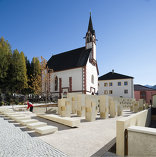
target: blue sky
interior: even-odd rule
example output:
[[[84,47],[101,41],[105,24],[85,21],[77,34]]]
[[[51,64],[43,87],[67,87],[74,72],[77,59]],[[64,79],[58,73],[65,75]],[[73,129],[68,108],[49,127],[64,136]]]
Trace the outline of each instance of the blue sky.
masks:
[[[2,36],[11,43],[12,49],[17,49],[24,52],[25,55],[31,60],[33,56],[38,57],[42,56],[48,60],[52,54],[56,54],[62,52],[81,47],[85,45],[84,37],[88,26],[90,10],[92,13],[93,26],[95,30],[98,41],[97,44],[97,58],[100,76],[114,69],[118,73],[129,75],[134,77],[134,83],[156,85],[156,0],[76,0],[78,1],[72,0],[0,0],[0,37]]]

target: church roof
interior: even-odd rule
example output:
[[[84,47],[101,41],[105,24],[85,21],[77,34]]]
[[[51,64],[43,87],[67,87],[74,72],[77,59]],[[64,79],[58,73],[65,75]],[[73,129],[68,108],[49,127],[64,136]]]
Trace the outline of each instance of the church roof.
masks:
[[[98,80],[108,80],[121,79],[133,79],[133,77],[120,74],[114,72],[110,72],[104,75],[99,77]]]
[[[47,63],[48,67],[49,68],[54,70],[55,71],[67,70],[68,69],[76,68],[85,66],[89,57],[89,55],[91,51],[91,49],[86,49],[85,47],[81,47],[81,48],[76,49],[65,52],[55,55],[54,55],[49,59]]]

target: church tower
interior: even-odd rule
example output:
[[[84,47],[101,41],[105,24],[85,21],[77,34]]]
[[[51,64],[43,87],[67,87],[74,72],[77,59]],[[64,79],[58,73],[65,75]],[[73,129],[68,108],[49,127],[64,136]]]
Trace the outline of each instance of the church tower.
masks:
[[[86,42],[85,40],[86,44],[85,42],[86,48],[87,49],[88,49],[92,48],[92,52],[90,56],[91,61],[92,60],[95,60],[96,62],[96,41],[95,30],[93,28],[91,16],[91,12],[90,14],[89,22],[88,26],[88,30],[86,34],[86,38],[85,36]]]

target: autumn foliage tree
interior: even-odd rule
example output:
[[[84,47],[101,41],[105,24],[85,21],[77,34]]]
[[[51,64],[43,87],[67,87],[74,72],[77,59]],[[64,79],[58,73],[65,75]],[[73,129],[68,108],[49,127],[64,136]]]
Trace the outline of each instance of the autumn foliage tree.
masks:
[[[41,80],[41,68],[39,59],[37,57],[33,57],[31,64],[31,69],[29,81],[30,81],[30,85],[29,88],[33,91],[31,92],[38,95],[39,94],[41,94],[41,85],[42,87]]]
[[[46,102],[50,94],[49,88],[50,84],[48,83],[52,80],[49,80],[49,72],[52,73],[53,71],[54,70],[50,70],[47,65],[47,60],[45,59],[41,56],[41,65],[42,79],[42,92],[46,97]]]

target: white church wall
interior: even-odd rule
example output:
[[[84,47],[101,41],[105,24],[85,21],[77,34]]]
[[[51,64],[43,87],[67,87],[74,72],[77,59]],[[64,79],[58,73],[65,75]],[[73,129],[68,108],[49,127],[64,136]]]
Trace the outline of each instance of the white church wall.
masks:
[[[99,80],[98,83],[99,84],[98,89],[98,94],[101,95],[106,94],[112,96],[120,97],[121,96],[127,98],[134,98],[134,90],[133,79],[118,79],[116,80]],[[118,82],[121,82],[121,86],[118,86]],[[124,85],[124,81],[125,82],[129,83],[126,85]],[[129,91],[127,92],[129,93],[125,93],[125,90]],[[104,86],[105,83],[107,83],[107,86]],[[112,86],[110,86],[110,83],[112,83]],[[112,94],[110,93],[112,90]]]
[[[74,68],[76,69],[72,69],[63,71],[55,72],[51,74],[51,79],[50,90],[51,92],[59,92],[59,79],[60,77],[62,80],[62,88],[67,88],[65,87],[69,88],[69,77],[72,77],[72,91],[78,91],[82,90],[82,68]],[[55,79],[56,75],[58,78],[58,90],[56,91],[55,90]]]
[[[96,47],[95,43],[93,43],[93,48],[94,54],[94,58],[96,61]]]
[[[89,92],[85,93],[87,94],[91,94],[89,93],[90,91],[92,87],[92,91],[94,87],[95,89],[95,93],[97,93],[98,81],[98,76],[96,66],[93,66],[89,61],[89,59],[86,66],[86,91],[89,91]],[[91,79],[93,74],[94,78],[94,83],[92,83]]]

